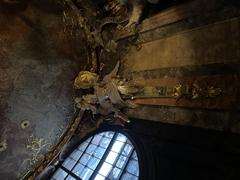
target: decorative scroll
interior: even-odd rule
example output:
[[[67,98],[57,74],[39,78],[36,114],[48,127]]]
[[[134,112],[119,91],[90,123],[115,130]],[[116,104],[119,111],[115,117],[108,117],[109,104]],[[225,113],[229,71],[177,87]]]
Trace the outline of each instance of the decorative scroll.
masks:
[[[24,164],[30,164],[28,165],[33,166],[40,162],[40,161],[44,159],[43,151],[47,148],[46,147],[50,146],[51,144],[47,142],[47,141],[42,138],[34,137],[36,136],[32,135],[28,138],[28,143],[25,147],[31,151],[31,157],[24,160],[23,163]]]
[[[175,98],[179,100],[180,98],[191,99],[209,98],[213,98],[221,95],[222,91],[220,88],[218,88],[211,86],[204,87],[200,87],[196,84],[191,85],[189,84],[183,84],[179,83],[172,87],[164,86],[155,86],[157,87],[149,86],[145,86],[143,87],[139,86],[135,96],[130,97],[133,100],[137,99],[156,98]],[[125,91],[129,89],[131,87],[125,87]]]
[[[222,91],[221,89],[213,86],[201,87],[197,84],[189,85],[184,85],[179,83],[174,87],[173,96],[179,99],[180,98],[185,98],[183,97],[190,99],[210,98],[213,98],[218,96],[221,95]]]

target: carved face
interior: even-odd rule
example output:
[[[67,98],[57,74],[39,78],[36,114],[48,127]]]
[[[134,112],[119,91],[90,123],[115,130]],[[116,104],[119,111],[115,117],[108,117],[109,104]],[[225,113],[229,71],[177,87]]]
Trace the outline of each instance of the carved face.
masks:
[[[87,89],[93,87],[97,82],[99,78],[99,77],[96,73],[92,73],[88,71],[80,71],[78,75],[75,79],[74,84],[75,89]]]

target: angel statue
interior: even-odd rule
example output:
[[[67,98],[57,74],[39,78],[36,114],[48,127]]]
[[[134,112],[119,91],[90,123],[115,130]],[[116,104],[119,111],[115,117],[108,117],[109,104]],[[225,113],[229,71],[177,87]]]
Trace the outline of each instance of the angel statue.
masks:
[[[118,61],[115,67],[110,74],[105,76],[101,82],[99,79],[99,75],[88,71],[81,71],[75,79],[74,84],[75,89],[85,89],[94,88],[94,94],[88,94],[75,98],[76,107],[85,110],[91,110],[93,114],[99,114],[103,116],[107,116],[111,114],[123,121],[128,123],[130,122],[126,115],[120,111],[124,108],[134,108],[137,106],[131,102],[131,98],[135,94],[139,92],[139,88],[137,86],[131,85],[125,80],[123,80],[117,75],[120,64]]]

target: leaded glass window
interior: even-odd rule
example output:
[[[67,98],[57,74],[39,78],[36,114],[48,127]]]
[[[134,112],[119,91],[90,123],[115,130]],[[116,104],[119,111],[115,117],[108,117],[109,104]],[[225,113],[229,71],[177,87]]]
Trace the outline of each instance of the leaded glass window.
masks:
[[[63,162],[55,172],[51,178],[53,180],[74,180],[78,179],[87,180],[89,179],[94,180],[137,180],[139,176],[139,168],[138,157],[135,149],[133,145],[127,137],[123,134],[119,132],[110,131],[106,131],[95,135],[89,138],[84,142],[77,147]]]

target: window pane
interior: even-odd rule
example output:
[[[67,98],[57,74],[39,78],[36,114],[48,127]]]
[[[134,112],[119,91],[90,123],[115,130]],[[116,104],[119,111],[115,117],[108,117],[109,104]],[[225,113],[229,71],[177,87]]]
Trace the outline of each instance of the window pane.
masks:
[[[91,141],[92,137],[88,138],[85,142],[89,143]]]
[[[133,147],[131,145],[127,144],[126,144],[122,153],[122,155],[128,156],[130,153]]]
[[[86,151],[88,154],[93,154],[93,153],[97,147],[98,146],[92,144],[90,145],[89,145]]]
[[[109,131],[105,132],[104,136],[110,138],[112,138],[113,137],[115,133],[112,131]]]
[[[83,180],[88,180],[92,174],[94,172],[88,168],[84,168],[84,169],[80,175],[80,176],[82,179]]]
[[[130,173],[135,175],[138,176],[139,172],[138,162],[135,160],[130,160],[128,166],[127,167],[127,171],[130,172]]]
[[[84,165],[86,165],[91,157],[92,156],[88,154],[84,154],[80,160],[80,162]]]
[[[119,133],[117,137],[117,140],[122,142],[126,142],[127,138],[126,136],[120,133]]]
[[[103,137],[99,135],[95,135],[92,141],[93,144],[99,145],[102,138]]]
[[[60,168],[54,173],[53,178],[59,180],[64,180],[64,179],[67,175],[67,173],[63,170]]]
[[[135,176],[128,173],[126,173],[122,176],[121,180],[138,180],[138,177]]]
[[[98,174],[97,175],[94,179],[95,180],[105,180],[105,177],[101,176],[103,175]]]
[[[68,158],[63,162],[63,166],[69,170],[71,170],[76,163],[76,161],[72,159]]]
[[[88,144],[88,143],[85,142],[81,144],[78,148],[79,150],[84,151],[86,148]]]
[[[80,175],[83,170],[85,166],[79,163],[78,163],[75,168],[74,168],[72,172],[76,175],[79,176],[80,176]]]
[[[118,179],[121,173],[121,170],[118,168],[114,168],[111,172],[109,176],[109,179],[112,179],[110,180],[114,179]]]
[[[100,146],[104,148],[107,148],[111,140],[112,139],[107,138],[103,138],[101,142]]]
[[[99,175],[100,174],[106,177],[109,173],[111,171],[112,165],[109,164],[105,162],[105,164],[104,162],[99,171]]]
[[[75,178],[69,175],[68,176],[66,179],[67,180],[77,180]]]
[[[136,151],[135,150],[132,156],[132,158],[138,161],[138,159]]]
[[[100,159],[100,157],[101,159],[106,149],[99,147],[98,147],[95,151],[93,155],[98,158]]]
[[[118,155],[117,153],[110,151],[110,152],[107,157],[106,159],[106,163],[107,162],[111,164],[115,164],[114,163]]]
[[[91,158],[89,161],[88,166],[90,169],[94,170],[97,166],[100,160],[100,159],[95,158]]]
[[[106,132],[102,132],[102,133],[97,134],[100,136],[104,136]]]
[[[73,154],[72,152],[70,156],[75,160],[78,161],[83,152],[77,149],[75,150],[74,150]]]
[[[119,153],[121,149],[124,144],[125,143],[123,143],[119,141],[115,141],[111,150],[117,153]]]
[[[122,168],[126,162],[127,161],[127,157],[123,156],[120,156],[116,164],[117,167]]]

